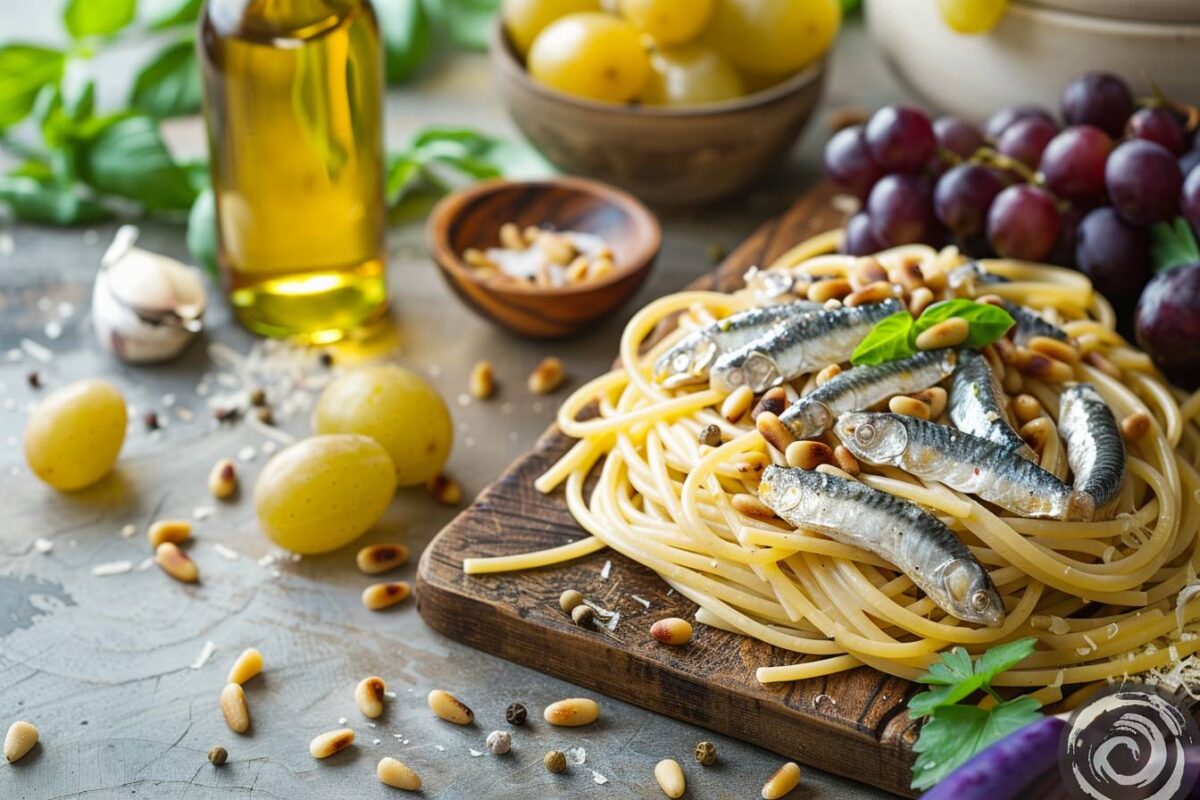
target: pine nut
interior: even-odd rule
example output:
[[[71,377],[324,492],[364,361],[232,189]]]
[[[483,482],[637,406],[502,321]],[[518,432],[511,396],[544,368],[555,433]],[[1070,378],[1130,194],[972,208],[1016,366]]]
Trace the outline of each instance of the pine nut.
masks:
[[[795,441],[795,437],[783,424],[777,415],[769,412],[762,412],[756,421],[756,429],[769,444],[777,450],[782,453]]]
[[[861,471],[861,467],[855,456],[843,445],[839,445],[833,449],[833,458],[837,466],[847,473],[853,476],[859,475]]]
[[[654,768],[654,776],[663,793],[669,798],[681,798],[685,792],[686,788],[685,778],[681,765],[673,759],[665,759],[658,762]]]
[[[489,751],[494,755],[504,755],[510,752],[511,748],[511,734],[506,731],[497,730],[490,732],[484,741]]]
[[[311,741],[309,750],[312,757],[316,759],[325,759],[349,747],[355,740],[355,732],[347,727],[320,734]]]
[[[831,380],[842,372],[840,365],[836,364],[830,364],[820,370],[816,375],[814,379],[817,386],[821,386]]]
[[[946,390],[940,387],[935,386],[927,389],[912,393],[908,396],[924,403],[929,406],[930,412],[930,419],[936,419],[940,417],[945,410],[947,404],[948,398]]]
[[[1002,308],[1006,308],[1006,303],[1003,298],[993,293],[988,293],[975,298],[976,302],[992,305]]]
[[[722,443],[722,435],[719,427],[715,424],[711,424],[702,429],[698,437],[699,444],[714,448],[719,447]]]
[[[199,577],[197,565],[173,542],[163,542],[155,549],[155,560],[162,570],[176,580],[187,583],[195,583]]]
[[[685,645],[690,640],[693,633],[693,627],[688,621],[675,617],[657,620],[650,628],[651,636],[660,643],[673,646]]]
[[[227,726],[236,733],[243,734],[247,732],[250,726],[250,716],[246,698],[242,685],[231,682],[225,686],[220,695],[219,704]]]
[[[476,248],[467,248],[463,253],[463,260],[470,266],[482,269],[496,269],[495,265],[487,257],[484,252]]]
[[[807,470],[814,470],[818,464],[826,463],[832,460],[834,456],[833,450],[823,442],[811,440],[803,440],[794,442],[787,447],[785,453],[786,463],[791,467]]]
[[[570,698],[555,702],[545,708],[543,716],[546,722],[552,725],[564,727],[576,727],[590,724],[598,718],[600,713],[600,706],[596,701],[586,698]]]
[[[231,668],[227,678],[227,682],[243,685],[262,672],[263,664],[263,656],[257,648],[248,648],[237,658]]]
[[[1029,394],[1022,393],[1013,398],[1012,403],[1012,409],[1017,421],[1023,424],[1037,418],[1042,412],[1042,408],[1040,403],[1036,398]]]
[[[536,245],[542,252],[548,260],[557,265],[566,266],[573,260],[577,253],[572,243],[566,238],[549,231],[543,231],[537,238]]]
[[[798,785],[801,775],[800,767],[794,762],[787,762],[775,772],[762,788],[761,797],[765,800],[778,800],[784,797]]]
[[[856,480],[854,476],[838,467],[831,464],[819,464],[814,471],[828,475],[841,478],[847,480]]]
[[[16,762],[28,754],[37,743],[39,738],[39,732],[34,725],[26,721],[15,721],[9,728],[4,739],[4,757],[10,763]]]
[[[430,710],[439,718],[457,725],[470,725],[474,719],[473,711],[449,692],[438,689],[430,691],[427,700]]]
[[[730,423],[735,423],[750,409],[753,399],[753,392],[749,386],[743,385],[736,389],[723,400],[720,409],[720,413],[723,418]]]
[[[489,361],[483,360],[475,364],[470,374],[468,387],[470,395],[476,399],[481,400],[490,398],[495,392],[494,368]]]
[[[1006,369],[1001,380],[1001,385],[1005,392],[1011,396],[1021,393],[1024,387],[1022,375],[1016,368],[1011,369]]]
[[[373,584],[364,590],[362,596],[363,605],[368,609],[377,611],[385,609],[395,605],[408,598],[411,592],[409,584],[404,581],[398,581]]]
[[[919,317],[922,312],[934,301],[935,297],[934,293],[927,287],[921,286],[913,290],[910,297],[908,308],[911,314],[914,318]]]
[[[236,491],[238,487],[236,468],[233,460],[226,458],[216,462],[209,475],[207,484],[210,494],[216,499],[222,500],[230,498]]]
[[[382,715],[384,708],[384,701],[386,689],[386,685],[383,679],[377,676],[372,676],[364,679],[356,686],[354,694],[355,702],[360,711],[367,717],[374,719]]]
[[[1035,452],[1042,453],[1051,435],[1055,434],[1050,418],[1040,416],[1022,425],[1019,430],[1019,435]]]
[[[586,256],[580,255],[573,259],[566,269],[564,277],[567,283],[579,283],[586,279],[590,264],[589,260]]]
[[[823,303],[831,299],[841,300],[852,292],[852,287],[849,281],[843,278],[832,278],[818,281],[809,288],[808,299],[814,302]]]
[[[153,523],[147,531],[147,536],[152,549],[156,549],[161,543],[168,542],[178,544],[190,538],[192,527],[189,521],[183,520],[160,520]]]
[[[1091,352],[1101,349],[1103,346],[1103,342],[1097,334],[1087,333],[1079,336],[1075,338],[1075,343],[1082,355],[1086,355]]]
[[[1002,359],[999,351],[994,344],[990,344],[981,349],[981,353],[987,360],[992,371],[998,379],[1002,379],[1006,369],[1004,360]]]
[[[931,410],[930,406],[923,402],[907,396],[898,395],[891,398],[888,403],[888,408],[892,413],[910,416],[923,420],[929,420],[931,416]]]
[[[756,420],[759,415],[765,411],[778,415],[783,413],[788,408],[788,401],[786,391],[781,387],[773,387],[763,394],[759,401],[751,411],[751,419]]]
[[[922,350],[931,350],[958,346],[966,340],[969,334],[969,324],[966,320],[959,317],[953,317],[934,325],[924,331],[915,338],[915,345]]]
[[[551,356],[543,359],[535,368],[530,375],[527,382],[529,391],[535,394],[541,395],[548,394],[556,390],[563,382],[565,378],[565,372],[563,362],[556,357]]]
[[[1111,377],[1117,380],[1122,380],[1121,370],[1106,357],[1098,351],[1088,352],[1083,358],[1084,362]]]
[[[1015,345],[1008,338],[1002,337],[988,346],[993,348],[999,356],[1002,363],[1007,366],[1011,366],[1015,363],[1017,350]]]
[[[1027,342],[1029,349],[1065,363],[1072,364],[1078,363],[1081,357],[1079,351],[1069,343],[1054,338],[1041,336],[1034,336]]]
[[[380,782],[390,787],[410,791],[419,791],[422,785],[420,777],[411,768],[394,758],[384,757],[377,765],[377,777]]]
[[[571,613],[574,609],[582,604],[584,600],[584,596],[579,591],[572,589],[568,589],[561,593],[559,600],[559,606],[564,613]]]
[[[888,270],[888,279],[891,283],[899,285],[909,296],[918,288],[924,286],[925,280],[918,264],[911,261],[906,261]]]
[[[1017,349],[1015,366],[1023,374],[1038,378],[1051,383],[1063,383],[1074,379],[1074,372],[1070,365],[1037,352],[1025,349]]]
[[[535,225],[528,225],[521,231],[526,244],[534,244],[542,231],[542,229]]]
[[[462,500],[462,489],[455,480],[445,474],[439,473],[429,480],[426,485],[427,492],[440,504],[450,506],[457,506]]]
[[[566,768],[567,764],[565,753],[557,750],[553,750],[546,753],[543,758],[543,764],[548,771],[555,774],[563,772]]]
[[[843,301],[845,307],[854,307],[867,304],[881,303],[895,296],[895,287],[884,279],[864,287],[848,295]]]
[[[858,259],[852,266],[849,272],[849,280],[855,289],[861,289],[875,283],[887,280],[887,273],[874,257],[868,256]]]
[[[516,224],[510,222],[502,225],[499,231],[499,237],[501,245],[505,248],[511,250],[522,250],[526,249],[527,243],[520,230]]]
[[[1149,432],[1151,428],[1151,419],[1148,414],[1142,411],[1137,411],[1127,416],[1121,421],[1120,425],[1123,436],[1129,443],[1136,443],[1142,440]]]
[[[588,280],[597,281],[607,277],[616,271],[615,263],[611,257],[601,256],[593,260],[590,266]]]
[[[822,308],[827,311],[836,310],[842,308],[842,303],[840,299],[835,298],[831,298],[822,303]]]
[[[359,570],[364,573],[370,575],[382,574],[397,568],[407,563],[410,557],[410,550],[405,544],[387,544],[371,545],[360,549],[356,555],[356,563]]]
[[[763,519],[772,519],[776,518],[774,511],[767,506],[758,498],[750,494],[741,493],[732,495],[731,501],[732,507],[738,512],[748,516]]]

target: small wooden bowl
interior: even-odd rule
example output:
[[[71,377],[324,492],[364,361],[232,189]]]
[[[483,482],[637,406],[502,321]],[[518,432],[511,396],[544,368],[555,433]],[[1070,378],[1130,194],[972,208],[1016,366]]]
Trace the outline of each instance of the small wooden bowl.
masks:
[[[443,198],[429,216],[426,229],[427,245],[449,286],[474,310],[518,334],[536,338],[553,338],[577,333],[623,304],[645,279],[661,247],[661,230],[656,217],[635,198],[613,187],[587,179],[561,177],[528,181],[491,180],[477,184]],[[594,234],[604,239],[614,254],[615,271],[606,278],[549,289],[518,281],[505,282],[482,278],[461,256],[469,248],[485,249],[499,246],[499,228],[510,221],[521,228],[531,225]]]

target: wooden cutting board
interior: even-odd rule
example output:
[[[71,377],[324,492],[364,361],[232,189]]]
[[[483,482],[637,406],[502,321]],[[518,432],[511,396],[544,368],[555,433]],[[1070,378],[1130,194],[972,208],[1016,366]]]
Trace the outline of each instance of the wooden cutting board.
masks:
[[[563,545],[586,535],[570,515],[560,492],[546,496],[533,489],[533,481],[574,442],[552,427],[529,453],[518,460],[432,541],[422,556],[418,572],[417,602],[420,614],[432,628],[468,645],[616,698],[756,744],[794,760],[907,796],[917,728],[903,711],[915,685],[865,667],[822,679],[763,686],[753,676],[758,666],[794,663],[798,655],[699,624],[690,645],[677,649],[658,645],[647,634],[652,621],[669,616],[692,617],[697,606],[676,594],[650,570],[608,549],[558,567],[497,575],[465,576],[460,568],[463,558],[512,554]],[[829,206],[832,189],[822,185],[803,196],[787,213],[761,227],[714,272],[694,284],[702,288],[736,289],[749,266],[769,264],[796,243],[841,223],[843,217]],[[622,615],[614,631],[580,629],[558,609],[558,595],[570,587]],[[601,576],[606,561],[612,561],[609,579]],[[633,595],[651,603],[647,609]]]

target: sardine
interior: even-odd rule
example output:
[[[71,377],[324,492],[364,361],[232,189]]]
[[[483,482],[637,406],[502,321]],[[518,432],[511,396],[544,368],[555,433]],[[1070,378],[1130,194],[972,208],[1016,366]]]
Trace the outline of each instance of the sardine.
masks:
[[[805,373],[848,359],[857,345],[866,337],[874,325],[885,317],[903,310],[902,304],[893,297],[881,303],[825,310],[797,318],[777,327],[767,334],[718,358],[710,372],[710,385],[720,391],[731,392],[744,384],[759,393]]]
[[[1010,282],[1008,278],[997,274],[987,272],[977,261],[972,261],[951,270],[947,275],[948,286],[953,289],[964,289],[969,293],[974,294],[975,285],[983,285],[1005,283]]]
[[[686,335],[658,359],[654,368],[654,379],[669,389],[692,383],[701,383],[707,378],[709,366],[724,353],[742,346],[766,334],[783,321],[819,311],[821,305],[806,301],[796,302],[744,310],[709,324]]]
[[[1015,344],[1022,346],[1026,345],[1031,338],[1038,337],[1047,337],[1066,342],[1070,340],[1068,334],[1057,326],[1047,321],[1033,310],[1011,302],[1005,301],[1005,308],[1016,322],[1012,332],[1012,337]]]
[[[821,435],[832,427],[839,414],[866,409],[894,395],[920,391],[936,384],[954,371],[958,356],[954,350],[934,350],[922,352],[911,357],[876,365],[857,367],[839,374],[793,404],[780,416],[780,420],[795,437],[803,439]]]
[[[1075,490],[1038,465],[991,441],[942,425],[899,414],[857,412],[840,415],[834,429],[847,448],[860,460],[877,465],[892,465],[922,479],[936,481],[958,491],[976,496],[1022,516],[1075,520],[1092,519],[1093,504],[1090,496]]]
[[[977,351],[965,348],[959,351],[958,364],[952,376],[948,402],[948,414],[955,427],[964,432],[989,440],[1018,454],[1027,459],[1034,460],[1037,456],[1009,424],[1002,403],[1005,396],[986,358]]]
[[[1124,480],[1126,469],[1126,452],[1123,437],[1113,413],[1094,387],[1086,383],[1067,385],[1060,396],[1058,427],[1066,442],[1068,462],[1072,471],[1074,489],[1089,496],[1098,511],[1114,500]]]
[[[993,627],[1003,624],[1006,608],[988,574],[966,546],[936,517],[909,501],[872,488],[860,482],[818,472],[771,465],[765,470],[759,488],[760,499],[783,519],[796,527],[817,531],[837,541],[860,547],[895,565],[947,613],[959,619]]]
[[[744,275],[745,290],[749,292],[757,305],[764,306],[780,303],[782,298],[788,298],[799,281],[796,275],[785,269],[761,269],[753,265]],[[807,301],[800,301],[808,304],[815,308],[820,308],[820,304]],[[804,282],[809,282],[805,277]]]

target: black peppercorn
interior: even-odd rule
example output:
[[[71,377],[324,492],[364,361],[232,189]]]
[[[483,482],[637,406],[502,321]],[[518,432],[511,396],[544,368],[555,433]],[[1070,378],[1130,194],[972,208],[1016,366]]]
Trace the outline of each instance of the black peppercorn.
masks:
[[[519,703],[513,703],[507,707],[505,714],[506,721],[510,724],[516,726],[520,726],[526,724],[528,713],[526,707]]]

